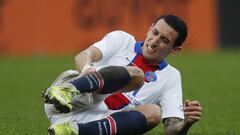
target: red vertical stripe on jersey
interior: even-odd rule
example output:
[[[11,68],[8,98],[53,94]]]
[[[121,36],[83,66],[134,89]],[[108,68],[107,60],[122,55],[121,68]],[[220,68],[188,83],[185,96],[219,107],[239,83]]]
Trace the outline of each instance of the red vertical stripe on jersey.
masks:
[[[116,93],[118,94],[114,94],[112,95],[107,97],[104,101],[108,108],[109,109],[113,110],[117,110],[121,109],[129,104],[131,102],[121,93]]]
[[[142,55],[137,55],[132,62],[132,64],[130,64],[138,67],[144,71],[144,75],[147,71],[154,71],[158,69],[158,65],[157,64],[153,65],[151,64],[147,64],[145,60],[144,60]],[[145,78],[147,77],[144,77],[144,81],[147,82],[149,81]]]

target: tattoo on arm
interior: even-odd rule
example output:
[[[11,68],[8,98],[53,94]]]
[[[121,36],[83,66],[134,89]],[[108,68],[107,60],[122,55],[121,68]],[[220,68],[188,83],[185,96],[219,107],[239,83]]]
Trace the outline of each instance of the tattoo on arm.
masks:
[[[171,118],[167,118],[163,120],[163,122],[165,126],[169,126],[175,124],[177,122],[181,121],[181,119],[173,117]]]
[[[167,118],[163,120],[163,122],[165,129],[165,134],[168,135],[186,135],[188,130],[191,126],[191,124],[189,124],[183,120],[179,118],[171,117],[172,118]]]

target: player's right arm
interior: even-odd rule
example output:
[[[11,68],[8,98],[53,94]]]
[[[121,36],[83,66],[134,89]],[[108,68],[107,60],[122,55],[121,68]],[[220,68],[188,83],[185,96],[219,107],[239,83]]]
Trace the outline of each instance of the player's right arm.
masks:
[[[82,72],[83,68],[88,65],[94,62],[101,60],[103,56],[101,51],[97,48],[93,46],[90,46],[90,47],[84,50],[75,56],[75,63],[76,69],[80,72]]]
[[[99,41],[95,43],[87,49],[81,52],[75,57],[76,68],[80,73],[84,68],[85,70],[87,66],[84,65],[88,65],[94,62],[96,62],[102,60],[106,60],[110,59],[113,55],[115,55],[122,50],[124,50],[124,48],[128,47],[128,44],[129,40],[134,40],[134,38],[130,35],[122,31],[114,31],[112,32],[107,34]]]

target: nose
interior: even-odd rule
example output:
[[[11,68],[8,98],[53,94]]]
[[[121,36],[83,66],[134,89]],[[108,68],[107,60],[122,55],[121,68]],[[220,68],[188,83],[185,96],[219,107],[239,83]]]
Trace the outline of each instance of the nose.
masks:
[[[152,38],[150,46],[151,45],[153,47],[157,47],[158,46],[159,38],[156,36]]]

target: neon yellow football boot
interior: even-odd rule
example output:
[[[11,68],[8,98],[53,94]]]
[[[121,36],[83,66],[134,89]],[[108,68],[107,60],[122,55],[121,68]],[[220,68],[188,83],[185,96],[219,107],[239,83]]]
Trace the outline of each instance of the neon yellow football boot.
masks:
[[[51,135],[78,135],[78,133],[77,129],[76,129],[69,123],[64,123],[62,124],[53,125],[49,128],[48,129],[48,134]]]
[[[56,108],[56,109],[60,111],[60,113],[67,113],[71,111],[72,111],[73,107],[72,103],[73,101],[73,97],[78,94],[80,93],[72,84],[66,83],[66,84],[59,86],[52,86],[49,88],[47,90],[43,95],[44,99],[45,97],[45,102],[48,103],[53,104]]]

